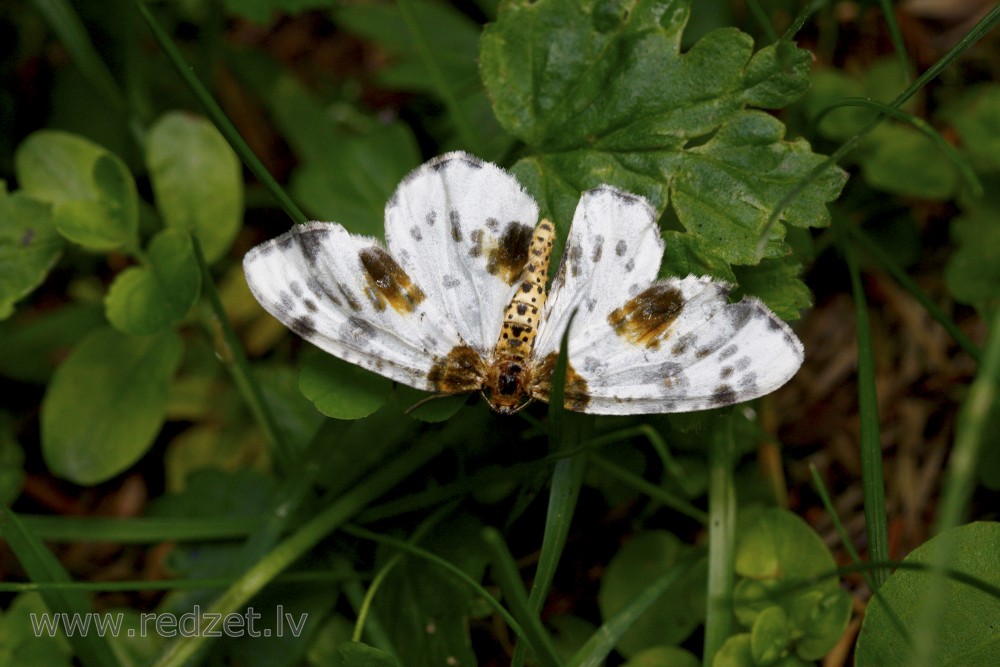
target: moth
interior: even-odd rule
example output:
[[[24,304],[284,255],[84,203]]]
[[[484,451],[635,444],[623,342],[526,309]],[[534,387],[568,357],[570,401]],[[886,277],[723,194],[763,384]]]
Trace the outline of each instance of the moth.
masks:
[[[385,244],[330,222],[307,222],[248,251],[243,266],[250,289],[263,308],[304,339],[335,356],[417,389],[444,394],[480,391],[494,412],[513,415],[533,400],[548,401],[561,340],[575,311],[569,335],[564,407],[577,412],[614,415],[692,411],[740,403],[770,393],[789,381],[803,362],[803,346],[790,328],[755,297],[729,303],[730,284],[700,276],[658,278],[664,247],[653,208],[641,197],[607,185],[582,192],[550,290],[546,288],[556,226],[539,216],[538,206],[509,172],[466,153],[452,152],[433,159],[407,174],[385,206]]]

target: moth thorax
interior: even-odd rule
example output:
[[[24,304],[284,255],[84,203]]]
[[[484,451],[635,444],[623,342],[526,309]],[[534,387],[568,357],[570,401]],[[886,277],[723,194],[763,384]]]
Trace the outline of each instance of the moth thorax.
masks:
[[[547,220],[543,219],[535,229],[529,248],[528,259],[516,284],[518,289],[504,312],[500,337],[496,345],[495,359],[505,358],[526,360],[530,355],[533,347],[540,315],[546,299],[546,284],[554,235],[553,225]]]

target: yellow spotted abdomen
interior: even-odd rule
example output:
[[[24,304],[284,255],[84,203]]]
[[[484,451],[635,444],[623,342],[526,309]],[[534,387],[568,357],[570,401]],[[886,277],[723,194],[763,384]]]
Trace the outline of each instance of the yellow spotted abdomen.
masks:
[[[534,344],[540,315],[546,299],[546,284],[554,237],[554,228],[550,221],[542,220],[534,231],[529,248],[528,259],[518,282],[518,290],[505,310],[500,336],[495,349],[495,359],[516,359],[525,360],[529,358]]]

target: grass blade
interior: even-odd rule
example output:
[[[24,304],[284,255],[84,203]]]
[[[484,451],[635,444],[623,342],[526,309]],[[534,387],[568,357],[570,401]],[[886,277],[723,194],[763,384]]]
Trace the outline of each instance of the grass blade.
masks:
[[[428,437],[388,461],[384,466],[320,512],[251,567],[207,609],[205,613],[218,613],[223,617],[248,601],[284,570],[321,540],[355,516],[373,500],[390,490],[438,454],[445,445],[439,438]],[[193,636],[174,640],[156,663],[157,667],[180,667],[193,657],[207,640],[206,636]]]
[[[0,533],[7,542],[23,568],[34,583],[71,583],[71,577],[52,553],[20,520],[16,514],[5,506],[0,505]],[[74,632],[66,636],[77,658],[87,667],[113,667],[123,663],[114,653],[112,646],[94,633]],[[63,613],[71,617],[75,615],[82,619],[92,611],[89,600],[84,591],[41,587],[40,592],[51,613]]]
[[[295,203],[274,179],[250,148],[208,91],[199,80],[164,30],[160,26],[142,0],[131,0],[133,4],[148,26],[154,37],[182,79],[202,106],[209,117],[226,139],[243,162],[258,180],[270,193],[292,220],[297,223],[305,222],[307,218]]]
[[[855,308],[858,363],[857,379],[859,408],[861,427],[860,440],[864,509],[869,549],[869,559],[876,562],[885,562],[889,560],[887,516],[885,506],[884,482],[880,433],[880,423],[877,400],[874,359],[866,298],[854,249],[846,237],[843,221],[834,220],[834,232],[846,261],[850,277]],[[876,590],[884,582],[888,574],[887,569],[874,569],[873,580]]]
[[[732,606],[732,593],[735,582],[736,491],[734,481],[735,447],[731,415],[725,415],[712,433],[709,456],[709,511],[708,522],[709,542],[707,604],[703,659],[703,665],[711,665],[717,652],[731,633],[733,617]]]
[[[512,614],[519,622],[523,632],[520,637],[529,644],[535,655],[536,660],[544,667],[559,667],[561,663],[551,639],[531,605],[521,582],[520,573],[514,560],[504,542],[503,537],[496,529],[488,528],[482,532],[483,538],[493,554],[493,562],[495,575],[511,608]]]

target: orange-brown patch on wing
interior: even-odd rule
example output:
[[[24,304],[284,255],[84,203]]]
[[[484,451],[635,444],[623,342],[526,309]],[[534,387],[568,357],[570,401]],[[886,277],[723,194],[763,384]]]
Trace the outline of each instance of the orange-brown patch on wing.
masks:
[[[490,274],[497,275],[509,285],[513,285],[520,275],[526,264],[532,240],[533,230],[530,226],[514,222],[510,222],[506,227],[496,246],[490,248],[487,260],[487,269]]]
[[[567,409],[577,412],[584,412],[590,401],[589,387],[585,379],[575,371],[571,364],[567,363],[566,377],[564,387],[564,405]],[[552,387],[552,378],[558,357],[557,353],[552,352],[543,359],[533,371],[531,392],[535,398],[548,402]]]
[[[410,313],[425,297],[424,293],[416,286],[405,272],[387,252],[377,245],[360,251],[359,255],[368,283],[367,295],[377,311],[385,310],[386,303],[399,313]]]
[[[436,390],[443,393],[460,393],[477,390],[482,386],[486,373],[485,364],[480,356],[474,349],[467,345],[461,345],[453,348],[444,358],[439,358],[428,374],[428,379],[433,383]]]
[[[637,345],[642,345],[651,349],[656,349],[669,333],[669,329],[682,310],[684,302],[681,292],[673,287],[661,284],[652,286],[634,297],[622,306],[609,314],[608,321],[618,335]]]

